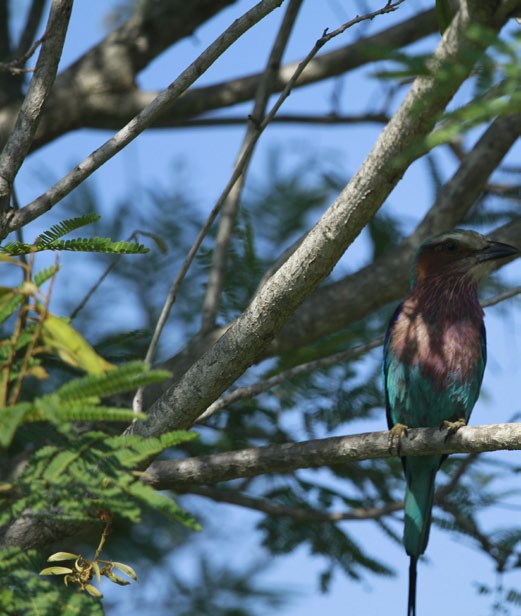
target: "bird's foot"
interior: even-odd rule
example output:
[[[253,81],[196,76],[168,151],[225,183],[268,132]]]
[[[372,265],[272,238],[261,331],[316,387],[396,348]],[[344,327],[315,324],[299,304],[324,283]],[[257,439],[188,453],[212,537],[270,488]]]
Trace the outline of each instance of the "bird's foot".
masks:
[[[404,424],[400,423],[396,423],[389,431],[389,452],[392,453],[394,449],[398,455],[400,452],[400,445],[401,437],[408,434],[408,427]]]
[[[440,426],[440,430],[446,429],[447,433],[445,439],[446,440],[452,435],[456,433],[460,428],[467,425],[467,420],[463,418],[460,418],[455,421],[444,420]]]

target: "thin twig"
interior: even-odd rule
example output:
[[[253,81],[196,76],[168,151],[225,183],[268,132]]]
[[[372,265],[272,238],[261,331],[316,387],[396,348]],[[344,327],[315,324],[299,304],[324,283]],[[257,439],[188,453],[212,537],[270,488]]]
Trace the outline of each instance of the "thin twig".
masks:
[[[349,361],[369,351],[382,345],[384,340],[383,336],[377,338],[370,342],[347,351],[343,351],[320,359],[304,363],[279,373],[263,381],[248,386],[240,387],[229,393],[219,398],[197,419],[198,423],[205,420],[215,413],[235,402],[239,400],[252,398],[283,382],[303,374],[307,374],[339,363]]]
[[[27,51],[8,63],[0,62],[0,71],[4,72],[8,72],[14,75],[19,75],[27,73],[34,72],[37,68],[23,68],[23,66],[27,61],[35,52],[45,39],[46,35],[45,33],[42,37],[33,42]]]
[[[202,310],[201,329],[202,334],[214,328],[221,299],[229,253],[229,248],[239,210],[239,206],[248,168],[253,154],[253,148],[250,149],[248,157],[243,162],[241,160],[244,151],[248,149],[248,143],[252,140],[257,141],[256,135],[258,126],[264,118],[269,98],[272,92],[272,85],[280,67],[281,60],[303,0],[290,0],[267,61],[266,67],[258,84],[253,107],[245,134],[234,167],[242,162],[242,169],[240,174],[230,191],[224,204],[216,235],[215,243]]]
[[[54,185],[19,211],[10,215],[6,228],[1,230],[0,237],[28,223],[50,209],[152,124],[159,115],[178,98],[243,34],[281,4],[283,0],[262,0],[239,18],[229,27],[172,83],[138,114],[110,139],[92,153]]]
[[[43,37],[34,42],[34,38],[40,25],[46,3],[46,0],[33,0],[27,14],[26,20],[18,42],[16,54],[17,58],[14,62],[19,66],[23,66],[32,55],[39,45],[43,42]]]
[[[69,317],[71,321],[76,318],[79,313],[85,306],[104,281],[115,268],[123,256],[123,253],[115,256],[110,264],[109,264],[76,307],[71,313]],[[135,231],[127,238],[126,242],[131,242],[137,238],[137,231]]]
[[[517,286],[510,289],[493,297],[481,302],[482,308],[493,306],[501,302],[511,298],[521,293],[521,286]]]
[[[196,487],[188,489],[187,493],[209,498],[215,501],[239,506],[276,516],[286,516],[298,521],[321,522],[332,522],[380,519],[404,508],[403,501],[397,501],[386,504],[380,507],[358,508],[353,508],[347,511],[330,512],[307,508],[301,508],[278,504],[266,499],[254,497],[241,493],[207,487]]]
[[[303,124],[326,125],[373,123],[384,124],[388,122],[390,118],[387,114],[382,112],[378,113],[370,113],[355,115],[331,113],[319,114],[280,114],[273,118],[271,124]],[[249,119],[245,116],[228,116],[224,117],[204,117],[184,120],[171,123],[177,128],[211,127],[232,126],[243,126]]]
[[[31,339],[25,350],[24,356],[17,380],[9,397],[9,404],[15,404],[20,394],[23,382],[27,375],[27,371],[30,361],[33,356],[35,348],[41,333],[43,325],[48,313],[48,309],[57,273],[59,258],[59,254],[56,252],[55,261],[56,270],[51,278],[48,291],[44,297],[44,302],[41,310],[38,310],[39,316]],[[35,254],[31,252],[29,266],[27,269],[27,282],[31,282],[32,275],[34,268],[34,258]],[[20,323],[22,318],[23,309],[20,312]],[[29,307],[27,303],[23,308]],[[36,303],[36,298],[33,299]]]
[[[302,364],[281,372],[274,376],[254,384],[238,388],[219,398],[198,418],[197,423],[204,421],[217,412],[237,401],[254,397],[283,382],[303,374],[307,374],[339,363],[349,361],[369,351],[382,345],[384,341],[384,336],[380,336],[366,344],[319,359]],[[521,286],[517,286],[480,303],[484,307],[489,307],[511,298],[521,293]]]

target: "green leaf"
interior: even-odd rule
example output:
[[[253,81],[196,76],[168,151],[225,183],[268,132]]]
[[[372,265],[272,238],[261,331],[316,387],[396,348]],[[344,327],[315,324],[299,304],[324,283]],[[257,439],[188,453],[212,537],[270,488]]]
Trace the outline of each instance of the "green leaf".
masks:
[[[3,408],[0,413],[0,445],[6,448],[10,444],[18,426],[24,421],[27,415],[33,410],[33,406],[29,403],[24,402],[13,406]]]
[[[130,362],[121,366],[115,367],[101,375],[89,375],[70,381],[52,394],[62,401],[76,401],[89,399],[93,397],[104,397],[146,386],[165,379],[171,377],[171,373],[163,370],[152,370],[142,362]]]
[[[78,554],[74,554],[69,552],[57,552],[48,557],[47,560],[48,562],[52,562],[68,560],[76,560],[79,556]]]
[[[49,567],[44,569],[40,571],[40,575],[59,575],[70,574],[74,572],[71,568],[60,566],[52,566],[54,567]]]
[[[156,510],[195,531],[201,530],[201,526],[192,516],[183,510],[176,504],[174,500],[167,497],[155,491],[152,487],[140,482],[135,482],[126,489],[130,495]]]
[[[48,267],[33,275],[33,280],[34,284],[38,287],[42,286],[45,282],[51,278],[59,271],[59,266],[52,266]]]
[[[19,289],[6,287],[0,287],[0,324],[9,318],[13,314],[24,299],[24,295],[20,293]]]
[[[41,250],[53,242],[67,234],[89,224],[97,222],[101,217],[93,212],[79,217],[62,221],[54,225],[48,230],[45,231],[40,235],[35,244]]]

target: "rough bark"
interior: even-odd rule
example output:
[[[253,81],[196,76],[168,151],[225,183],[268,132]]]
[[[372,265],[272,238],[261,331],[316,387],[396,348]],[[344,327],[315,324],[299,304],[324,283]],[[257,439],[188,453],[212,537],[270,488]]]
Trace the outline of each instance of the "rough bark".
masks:
[[[66,133],[79,128],[98,128],[116,130],[128,122],[154,100],[158,93],[140,90],[136,85],[137,74],[164,49],[191,33],[214,13],[233,2],[229,0],[214,2],[203,0],[188,3],[176,1],[165,3],[143,3],[144,7],[168,5],[146,14],[144,8],[58,76],[52,95],[52,103],[44,112],[33,147],[39,147]],[[429,10],[375,35],[322,55],[312,62],[301,77],[297,86],[313,83],[350,71],[371,61],[373,56],[368,51],[371,47],[395,49],[416,41],[436,31],[437,24],[434,10]],[[192,89],[151,123],[153,127],[172,127],[189,118],[217,109],[233,105],[253,99],[262,75],[258,73],[210,86]],[[8,137],[17,114],[20,102],[14,101],[0,109],[0,148]],[[273,84],[273,92],[281,92],[299,62],[282,66]]]
[[[395,447],[389,448],[389,431],[375,432],[253,448],[179,460],[169,460],[154,462],[147,470],[143,480],[158,489],[186,490],[195,485],[211,484],[269,473],[289,473],[299,469],[327,467],[366,460],[391,457],[401,455],[423,455],[460,453],[474,454],[499,450],[521,450],[521,425],[516,423],[463,427],[447,438],[447,432],[433,428],[409,429],[407,437],[401,439],[399,453]]]

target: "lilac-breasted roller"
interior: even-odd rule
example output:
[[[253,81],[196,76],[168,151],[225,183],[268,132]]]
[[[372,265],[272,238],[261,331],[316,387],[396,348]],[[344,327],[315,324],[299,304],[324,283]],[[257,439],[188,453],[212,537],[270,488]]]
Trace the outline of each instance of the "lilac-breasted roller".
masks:
[[[486,361],[486,340],[482,309],[479,302],[477,288],[480,279],[492,270],[495,261],[518,254],[518,249],[506,244],[492,241],[474,231],[456,230],[433,237],[421,245],[413,262],[410,290],[391,318],[385,341],[383,369],[388,424],[394,438],[410,427],[444,427],[453,432],[467,423],[479,393]],[[408,616],[415,616],[417,560],[427,547],[433,503],[435,476],[446,455],[402,457],[406,481],[404,537],[405,550],[410,557]]]

